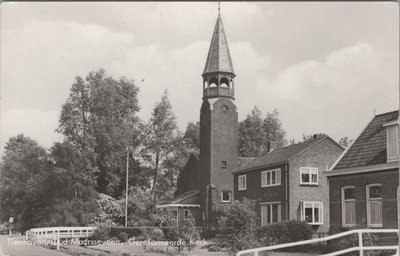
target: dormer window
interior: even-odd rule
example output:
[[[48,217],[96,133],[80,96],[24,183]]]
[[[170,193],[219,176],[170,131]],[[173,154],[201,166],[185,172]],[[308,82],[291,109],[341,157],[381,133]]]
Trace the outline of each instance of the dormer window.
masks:
[[[387,160],[388,162],[397,160],[399,155],[398,148],[398,127],[397,122],[393,122],[395,123],[390,123],[385,125],[387,130]]]

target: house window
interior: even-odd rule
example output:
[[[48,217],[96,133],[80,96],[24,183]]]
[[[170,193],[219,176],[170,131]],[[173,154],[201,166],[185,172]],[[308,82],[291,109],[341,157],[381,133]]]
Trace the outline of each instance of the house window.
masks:
[[[223,192],[222,191],[221,200],[223,202],[231,202],[231,193],[227,191]]]
[[[261,203],[261,225],[266,225],[272,223],[280,222],[281,220],[281,207],[280,203]]]
[[[318,185],[318,168],[305,167],[301,167],[300,170],[300,184],[307,185]]]
[[[342,226],[352,226],[356,224],[355,199],[355,188],[353,187],[343,187],[341,191],[342,203]]]
[[[323,206],[322,202],[318,202],[306,201],[301,203],[301,221],[305,221],[309,224],[314,225],[319,225],[323,224]]]
[[[221,164],[221,168],[226,169],[227,167],[227,161],[222,161]]]
[[[387,127],[387,160],[390,161],[397,160],[398,158],[398,126],[396,125],[392,125]]]
[[[171,213],[172,211],[172,215],[173,223],[174,225],[178,226],[178,210],[172,210]]]
[[[191,212],[187,209],[184,209],[184,218],[187,219],[189,217],[190,213]]]
[[[373,185],[369,185],[366,187],[367,199],[367,222],[368,226],[373,227],[381,227],[383,226],[382,215],[382,192],[381,185],[379,184],[371,184]]]
[[[281,184],[281,170],[279,169],[272,169],[274,170],[269,170],[261,172],[261,187],[263,187],[276,186]]]
[[[247,188],[247,182],[246,175],[239,175],[238,178],[238,189],[239,191],[246,190]]]

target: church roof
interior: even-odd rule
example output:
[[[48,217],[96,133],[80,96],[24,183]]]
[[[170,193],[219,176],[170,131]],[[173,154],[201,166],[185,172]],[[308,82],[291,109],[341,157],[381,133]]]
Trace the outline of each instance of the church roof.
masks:
[[[222,21],[220,13],[218,16],[213,35],[206,62],[204,70],[203,75],[207,73],[222,72],[226,72],[235,75],[230,55],[226,38]]]

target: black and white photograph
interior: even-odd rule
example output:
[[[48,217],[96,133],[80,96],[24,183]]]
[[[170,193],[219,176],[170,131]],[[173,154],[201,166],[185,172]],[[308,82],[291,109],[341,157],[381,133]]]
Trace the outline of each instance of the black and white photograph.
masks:
[[[365,2],[330,1],[162,2],[62,2],[5,2],[0,8],[0,256],[160,256],[164,255],[311,256],[321,255],[380,256],[400,256],[400,197],[399,179],[400,126],[399,1]]]

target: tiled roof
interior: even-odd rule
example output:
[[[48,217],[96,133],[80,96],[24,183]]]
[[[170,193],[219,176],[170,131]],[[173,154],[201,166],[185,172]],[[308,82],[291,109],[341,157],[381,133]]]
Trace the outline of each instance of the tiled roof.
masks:
[[[256,158],[254,157],[238,157],[238,167],[239,167],[252,160]]]
[[[387,162],[386,139],[386,129],[383,125],[386,123],[397,120],[398,116],[398,111],[394,111],[374,116],[373,120],[372,120],[339,161],[336,165],[333,170],[365,166],[379,164]]]
[[[182,193],[183,194],[177,196],[170,200],[163,202],[162,205],[174,204],[178,204],[185,200],[194,196],[200,193],[200,191],[198,190],[191,190],[193,191],[189,191]]]
[[[219,13],[217,20],[212,38],[211,44],[209,50],[204,70],[203,75],[207,73],[221,72],[225,72],[230,73],[234,75],[235,74],[233,68],[232,62],[229,51],[228,44],[226,38],[222,21],[220,14]]]
[[[248,162],[241,166],[233,172],[238,172],[252,169],[256,169],[260,167],[269,166],[275,164],[288,162],[291,158],[299,154],[303,151],[315,144],[325,139],[330,138],[325,135],[320,135],[315,139],[304,142],[287,146],[285,147],[278,148],[270,152],[267,152],[263,154]]]

